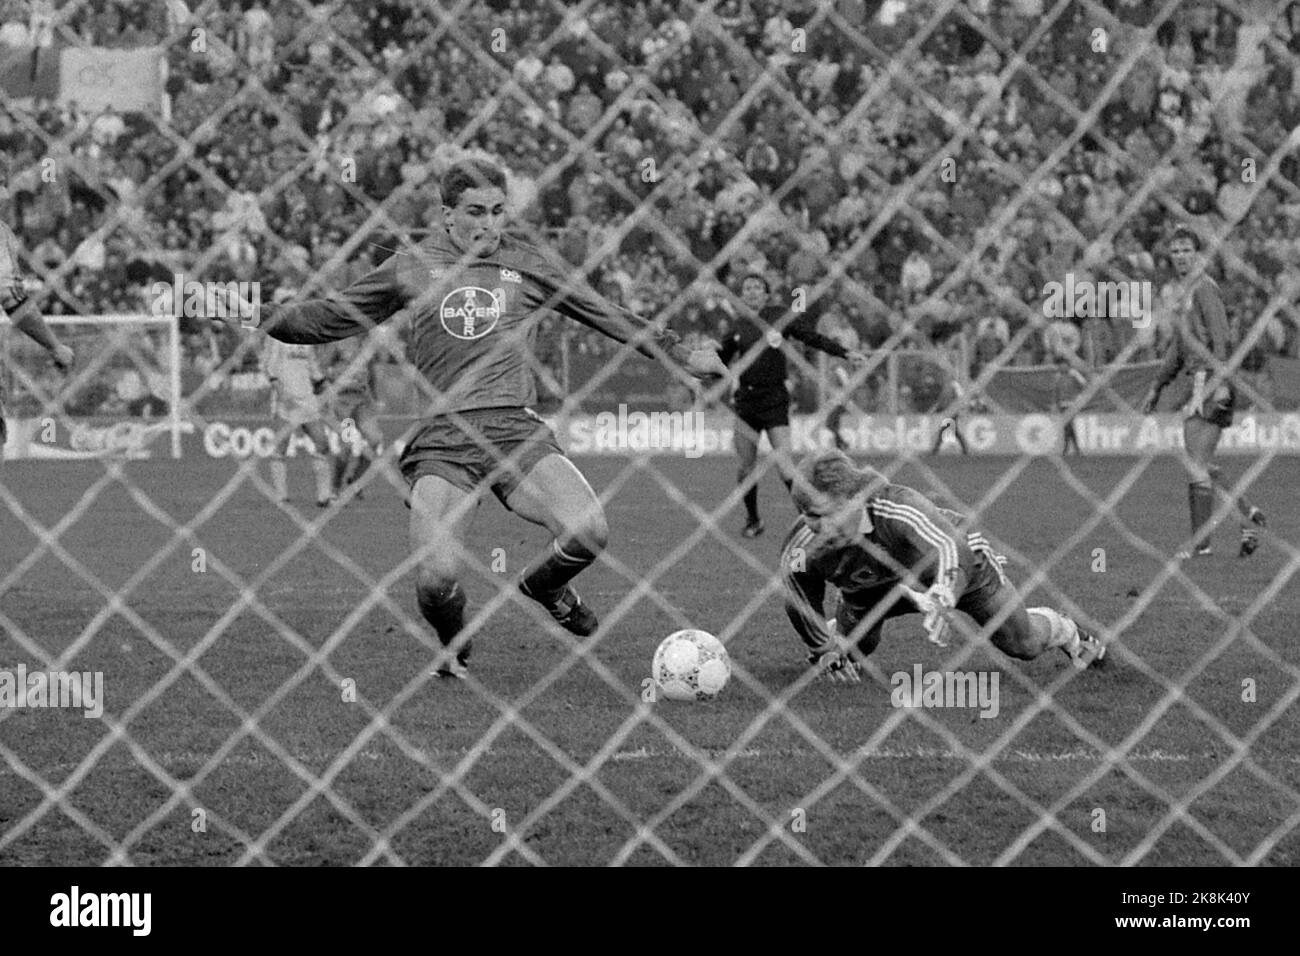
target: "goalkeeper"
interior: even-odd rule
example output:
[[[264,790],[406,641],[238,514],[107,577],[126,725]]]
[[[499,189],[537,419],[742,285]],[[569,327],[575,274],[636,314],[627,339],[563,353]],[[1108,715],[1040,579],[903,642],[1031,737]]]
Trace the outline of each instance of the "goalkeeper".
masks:
[[[1013,658],[1029,660],[1054,647],[1062,650],[1079,670],[1103,661],[1106,647],[1069,617],[1047,607],[1025,608],[1001,569],[999,558],[981,535],[957,531],[962,516],[941,509],[915,490],[891,483],[871,467],[859,467],[840,450],[811,455],[799,465],[793,497],[801,515],[781,555],[788,618],[810,649],[810,662],[833,680],[858,680],[858,656],[870,655],[880,642],[884,622],[892,617],[922,611],[929,639],[943,646],[947,619],[954,610],[966,613],[981,627],[996,621],[991,636],[994,646]],[[842,592],[834,624],[824,616],[822,607],[827,583]]]

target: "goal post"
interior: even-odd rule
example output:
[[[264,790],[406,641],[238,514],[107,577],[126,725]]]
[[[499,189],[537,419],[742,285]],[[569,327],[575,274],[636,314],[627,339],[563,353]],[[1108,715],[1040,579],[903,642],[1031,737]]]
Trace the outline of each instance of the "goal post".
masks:
[[[14,328],[8,317],[0,317],[0,378],[10,435],[5,458],[84,458],[108,456],[153,457],[164,435],[170,458],[182,457],[182,434],[190,428],[182,395],[182,353],[178,317],[141,314],[49,315],[43,316],[60,340],[71,347],[77,355],[75,367],[66,374],[57,371],[41,346]]]

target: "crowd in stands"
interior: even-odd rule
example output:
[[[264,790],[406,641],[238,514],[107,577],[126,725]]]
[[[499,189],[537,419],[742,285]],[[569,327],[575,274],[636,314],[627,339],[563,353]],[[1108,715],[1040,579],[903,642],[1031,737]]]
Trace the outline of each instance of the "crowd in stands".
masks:
[[[725,333],[722,284],[753,268],[768,274],[781,297],[803,287],[820,321],[863,347],[960,348],[974,375],[989,361],[1028,365],[1052,361],[1063,343],[1088,365],[1158,357],[1167,328],[1167,302],[1148,331],[1102,319],[1054,333],[1017,334],[1042,311],[1043,285],[1065,277],[1165,282],[1170,274],[1161,243],[1175,218],[1222,239],[1214,267],[1239,334],[1251,328],[1278,297],[1252,361],[1300,348],[1291,282],[1300,264],[1300,2],[1272,21],[1254,14],[1277,5],[1243,0],[1244,21],[1211,0],[1187,0],[1123,75],[1156,4],[1127,0],[1071,6],[1047,31],[1038,30],[1050,3],[965,0],[931,32],[929,0],[723,0],[689,24],[678,4],[657,0],[589,5],[567,16],[550,4],[500,0],[461,5],[454,20],[420,0],[304,5],[298,0],[182,1],[89,0],[53,18],[56,41],[115,47],[164,46],[168,68],[164,114],[89,115],[48,101],[0,106],[0,148],[13,171],[15,228],[41,269],[67,268],[45,311],[93,314],[147,309],[149,282],[180,271],[208,278],[259,278],[265,294],[339,289],[386,255],[402,233],[439,226],[438,174],[468,149],[496,157],[507,169],[522,230],[574,265],[601,293],[698,338]],[[21,47],[36,32],[26,1],[0,0],[0,42]],[[41,179],[41,160],[52,156],[68,173],[57,189]],[[568,345],[596,354],[610,346],[581,332]],[[194,329],[191,355],[205,354],[202,331]]]

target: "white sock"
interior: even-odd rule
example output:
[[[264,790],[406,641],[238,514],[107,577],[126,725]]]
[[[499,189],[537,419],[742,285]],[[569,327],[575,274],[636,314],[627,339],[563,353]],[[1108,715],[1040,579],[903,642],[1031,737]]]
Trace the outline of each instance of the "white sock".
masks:
[[[328,457],[321,455],[312,455],[311,460],[312,467],[315,477],[317,503],[329,500],[333,495],[332,483],[333,479],[331,462]]]
[[[1048,607],[1028,608],[1028,613],[1032,616],[1036,615],[1045,620],[1048,626],[1048,635],[1045,649],[1058,647],[1073,658],[1079,649],[1080,641],[1078,627],[1071,619]]]
[[[271,481],[277,500],[281,502],[288,500],[287,464],[283,459],[273,458],[270,462]]]

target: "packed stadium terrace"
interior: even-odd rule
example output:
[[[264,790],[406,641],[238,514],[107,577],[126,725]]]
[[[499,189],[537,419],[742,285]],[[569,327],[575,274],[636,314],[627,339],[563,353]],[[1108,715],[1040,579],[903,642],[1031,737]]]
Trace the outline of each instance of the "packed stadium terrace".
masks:
[[[37,98],[0,106],[0,151],[10,158],[19,232],[41,272],[58,271],[46,313],[109,313],[144,309],[149,279],[181,270],[209,277],[259,276],[264,291],[338,288],[361,273],[395,232],[437,225],[436,176],[463,149],[480,149],[505,163],[524,221],[617,302],[655,314],[686,332],[717,332],[705,301],[729,267],[762,268],[786,289],[823,286],[818,310],[840,314],[869,347],[903,329],[904,344],[930,349],[962,338],[971,357],[978,337],[1006,340],[1040,307],[1042,286],[1068,271],[1162,283],[1169,270],[1158,245],[1171,213],[1220,234],[1225,300],[1237,329],[1248,327],[1300,261],[1295,148],[1253,204],[1243,210],[1242,156],[1264,163],[1300,126],[1300,3],[1272,20],[1244,21],[1210,1],[1185,3],[1123,82],[1105,94],[1112,72],[1089,53],[1098,21],[1112,24],[1105,41],[1123,48],[1156,5],[1127,0],[1077,4],[1042,32],[1043,0],[967,0],[927,32],[936,3],[839,1],[833,7],[857,32],[817,14],[817,3],[723,0],[688,25],[687,4],[600,4],[562,23],[562,11],[517,0],[470,4],[447,21],[417,0],[331,5],[285,0],[201,4],[92,0],[55,17],[54,42],[115,47],[166,46],[168,73],[164,114],[85,115]],[[1271,320],[1253,358],[1298,354],[1297,315],[1287,309]],[[0,41],[19,48],[29,40],[28,3],[0,0]],[[1125,335],[1086,336],[1082,357],[1098,366],[1114,359]],[[53,155],[73,171],[63,189],[40,188],[40,161]],[[1034,333],[1011,360],[1033,365],[1051,357],[1043,335]],[[947,283],[966,251],[989,239],[975,273]],[[867,243],[856,241],[901,189],[906,199]],[[1150,358],[1161,348],[1158,325],[1131,357]],[[952,183],[928,167],[942,157],[963,171]],[[751,235],[722,262],[714,258],[745,225]],[[618,231],[651,192],[655,195],[620,241]],[[341,182],[337,170],[355,159],[356,183]],[[609,126],[598,121],[621,95],[623,105]],[[644,181],[646,157],[668,183]],[[1017,208],[1004,227],[989,229],[1009,203]],[[910,65],[890,79],[891,56]],[[186,347],[203,350],[204,329]]]

